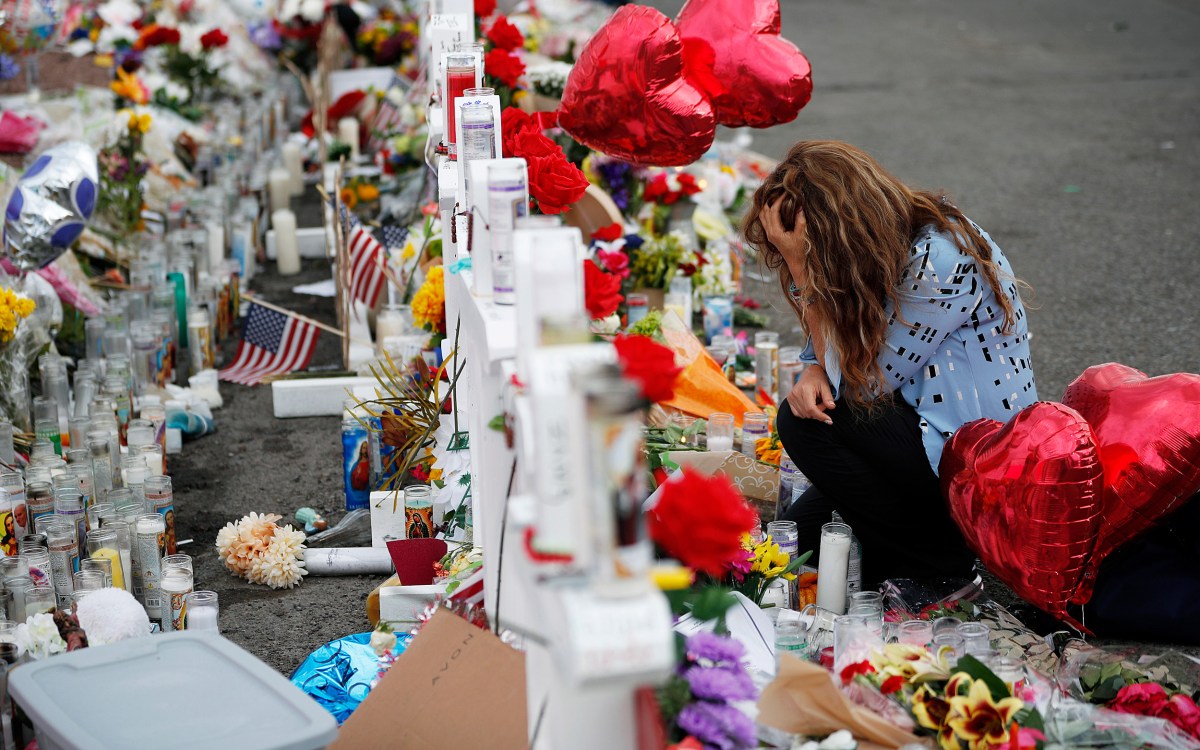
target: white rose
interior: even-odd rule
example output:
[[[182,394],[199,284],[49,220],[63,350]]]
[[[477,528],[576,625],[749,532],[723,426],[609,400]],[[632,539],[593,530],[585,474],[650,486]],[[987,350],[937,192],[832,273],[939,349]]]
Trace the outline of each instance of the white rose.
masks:
[[[385,652],[393,650],[397,641],[396,633],[377,630],[372,632],[370,639],[370,645],[377,656],[383,656]]]

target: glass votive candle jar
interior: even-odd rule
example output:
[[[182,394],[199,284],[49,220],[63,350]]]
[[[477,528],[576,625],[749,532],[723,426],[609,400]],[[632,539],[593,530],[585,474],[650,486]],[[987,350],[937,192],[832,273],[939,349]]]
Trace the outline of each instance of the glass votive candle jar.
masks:
[[[898,623],[897,636],[899,643],[928,648],[933,636],[931,622],[926,620],[909,620]]]
[[[415,485],[404,488],[404,504],[406,535],[408,539],[433,537],[434,533],[433,521],[432,492],[430,487],[422,485]]]
[[[707,450],[712,452],[733,450],[734,430],[734,419],[733,414],[717,412],[709,415],[707,423]]]
[[[31,586],[25,590],[25,619],[36,614],[53,612],[57,606],[57,600],[54,586]]]
[[[879,606],[880,610],[883,611],[883,595],[876,591],[860,591],[849,594],[849,606],[874,604]]]
[[[757,440],[770,436],[770,418],[763,412],[744,412],[743,419],[741,452],[752,459],[756,459]]]
[[[647,295],[639,293],[631,293],[626,296],[627,318],[627,325],[632,325],[645,318],[649,311],[649,299]]]
[[[0,621],[0,643],[9,644],[15,644],[16,628],[18,623],[7,620]]]
[[[941,617],[932,621],[933,633],[934,636],[946,633],[952,633],[957,632],[957,627],[963,622],[956,618],[950,617]]]
[[[98,570],[90,569],[88,570],[81,570],[73,574],[72,579],[74,592],[89,591],[96,591],[105,588],[105,581],[103,572]]]
[[[834,666],[839,670],[847,664],[857,662],[867,658],[872,651],[882,645],[882,638],[872,627],[874,618],[864,615],[845,614],[837,617],[834,622]]]
[[[964,622],[957,626],[955,632],[964,639],[964,653],[975,654],[990,650],[990,632],[987,624],[976,622]]]
[[[190,630],[204,630],[219,631],[219,600],[218,595],[215,591],[202,590],[191,592],[185,596],[186,615],[185,620],[185,629]]]
[[[193,573],[193,561],[190,555],[184,554],[174,554],[163,556],[161,564],[163,572],[169,569],[176,568],[184,569],[190,573]]]
[[[1024,680],[1025,672],[1023,663],[1014,657],[996,655],[988,659],[987,663],[993,674],[1011,688]]]
[[[90,558],[80,559],[80,572],[90,571],[98,573],[102,576],[103,584],[104,588],[112,587],[114,576],[114,564],[111,558],[102,557]],[[119,573],[119,562],[116,567]]]
[[[872,630],[881,638],[883,634],[883,614],[881,606],[873,604],[851,604],[847,610],[847,615],[865,616],[869,618],[869,622]]]
[[[932,650],[937,657],[944,658],[952,666],[963,654],[963,638],[955,632],[944,632],[939,634],[935,633],[932,639]]]

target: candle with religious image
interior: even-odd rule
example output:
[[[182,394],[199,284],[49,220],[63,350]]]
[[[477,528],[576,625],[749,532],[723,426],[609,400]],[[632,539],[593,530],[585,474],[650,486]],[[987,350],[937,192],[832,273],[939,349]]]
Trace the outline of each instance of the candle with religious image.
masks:
[[[155,622],[161,622],[162,595],[161,584],[161,565],[162,553],[165,537],[165,523],[162,516],[156,513],[139,515],[136,519],[136,542],[138,550],[138,561],[141,573],[140,578],[142,590],[142,602],[150,619]]]

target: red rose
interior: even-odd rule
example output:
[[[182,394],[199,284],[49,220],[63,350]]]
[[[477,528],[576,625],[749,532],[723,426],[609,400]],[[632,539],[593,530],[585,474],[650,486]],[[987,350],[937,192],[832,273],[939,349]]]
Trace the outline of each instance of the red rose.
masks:
[[[592,233],[592,239],[607,242],[612,242],[624,236],[624,230],[621,224],[617,223],[612,224],[602,227]]]
[[[506,50],[497,48],[487,52],[484,58],[485,73],[511,88],[516,86],[518,80],[525,71],[525,64],[519,57]]]
[[[516,139],[518,135],[532,129],[532,118],[522,110],[514,106],[510,106],[502,111],[502,150],[505,157],[513,158],[517,155],[516,148]]]
[[[151,24],[142,30],[134,47],[139,50],[162,45],[178,45],[180,41],[180,32],[175,28]]]
[[[744,559],[746,553],[742,546],[742,536],[754,527],[758,518],[727,477],[707,476],[685,468],[681,475],[664,484],[658,502],[646,513],[649,533],[659,547],[689,568],[715,576],[722,575],[728,566]]]
[[[514,136],[512,149],[514,156],[529,159],[544,157],[556,157],[565,158],[561,147],[550,138],[530,127]]]
[[[592,260],[584,260],[585,304],[591,319],[599,319],[607,317],[616,312],[623,298],[620,292],[621,281],[619,277],[601,270]]]
[[[1168,721],[1194,737],[1200,738],[1200,708],[1187,694],[1179,693],[1172,696],[1157,716]]]
[[[229,40],[228,36],[219,29],[212,29],[201,36],[200,41],[203,48],[207,50],[223,47],[227,44]]]
[[[571,204],[579,200],[589,186],[587,179],[579,169],[562,155],[561,151],[556,155],[527,158],[529,187],[530,196],[538,201],[538,207],[541,212],[548,215],[562,213],[569,209]]]
[[[482,19],[487,18],[495,13],[497,6],[497,0],[474,0],[474,13],[477,19]]]
[[[1136,683],[1124,686],[1113,700],[1109,702],[1108,708],[1117,712],[1151,716],[1155,716],[1166,707],[1168,700],[1165,689],[1157,683]]]
[[[517,27],[509,22],[505,16],[501,15],[494,22],[486,33],[487,39],[493,44],[495,48],[510,51],[523,47],[525,41],[523,35]]]
[[[648,337],[637,335],[618,335],[614,341],[618,357],[625,376],[641,382],[644,394],[649,401],[656,402],[669,401],[674,395],[674,384],[683,369],[676,366],[673,350],[654,341]]]

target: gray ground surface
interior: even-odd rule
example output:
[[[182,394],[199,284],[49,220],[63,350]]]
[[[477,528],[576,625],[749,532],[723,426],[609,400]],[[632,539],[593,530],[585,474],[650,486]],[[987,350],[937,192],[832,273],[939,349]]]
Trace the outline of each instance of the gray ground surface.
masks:
[[[992,235],[1036,294],[1031,319],[1035,364],[1042,398],[1057,399],[1066,385],[1089,365],[1115,360],[1154,374],[1200,370],[1200,306],[1194,300],[1200,269],[1194,259],[1200,235],[1200,213],[1196,209],[1200,144],[1200,3],[1177,0],[783,0],[784,34],[808,54],[814,69],[814,99],[794,123],[755,135],[755,149],[779,158],[795,140],[835,137],[862,146],[910,185],[943,189]],[[218,565],[211,547],[217,528],[251,510],[290,513],[304,504],[334,512],[341,504],[337,419],[273,420],[269,389],[222,385],[227,406],[217,414],[219,432],[187,446],[174,465],[181,538],[194,538],[198,583],[220,591],[225,634],[285,673],[322,642],[365,629],[364,599],[378,578],[309,579],[295,591],[274,592],[234,580]],[[253,284],[264,296],[326,320],[333,318],[331,301],[292,297],[287,290],[296,282],[265,275]],[[776,310],[774,327],[788,337],[792,325],[775,284],[749,290]],[[333,336],[324,336],[313,364],[333,365],[339,357]],[[299,281],[321,278],[322,270],[310,263]],[[659,7],[672,14],[681,3],[662,2]],[[988,589],[1004,601],[1001,586]]]

